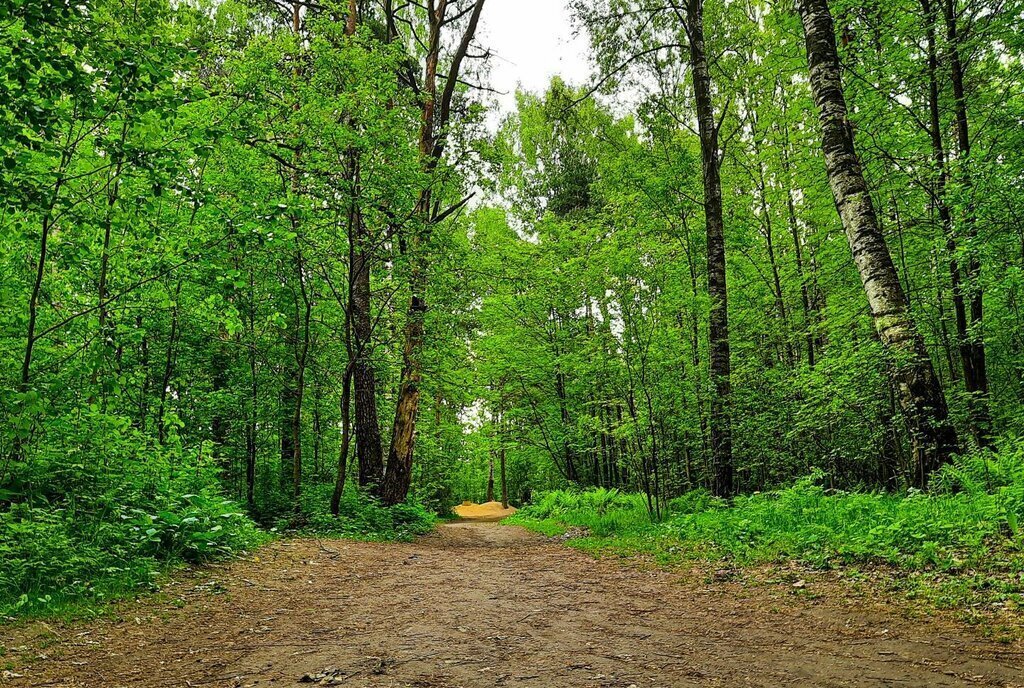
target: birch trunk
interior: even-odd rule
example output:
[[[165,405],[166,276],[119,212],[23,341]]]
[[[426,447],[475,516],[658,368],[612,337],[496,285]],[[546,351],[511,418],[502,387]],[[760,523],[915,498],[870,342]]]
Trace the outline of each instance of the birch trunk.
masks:
[[[799,0],[798,7],[805,33],[811,87],[818,110],[822,131],[822,148],[829,182],[867,298],[879,338],[890,355],[890,372],[898,400],[911,440],[915,468],[912,483],[924,488],[932,472],[948,460],[957,447],[957,435],[949,421],[945,397],[921,336],[910,313],[907,299],[883,236],[855,148],[853,129],[848,119],[833,22],[827,0]]]

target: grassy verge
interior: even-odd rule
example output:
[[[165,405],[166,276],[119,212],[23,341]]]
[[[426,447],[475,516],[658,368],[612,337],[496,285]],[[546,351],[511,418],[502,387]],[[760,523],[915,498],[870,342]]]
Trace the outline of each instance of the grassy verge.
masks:
[[[604,489],[550,492],[506,521],[554,536],[571,528],[582,529],[569,545],[596,554],[647,558],[663,564],[698,560],[732,568],[795,563],[808,568],[840,571],[851,580],[884,579],[886,585],[939,607],[974,610],[981,608],[1015,613],[1024,608],[1024,536],[1020,525],[1024,520],[1024,461],[1019,451],[964,459],[937,476],[933,492],[900,495],[826,490],[818,484],[820,476],[811,476],[786,489],[740,497],[728,503],[697,491],[668,502],[663,520],[652,523],[643,496]]]
[[[333,537],[372,541],[403,541],[431,531],[437,518],[417,503],[386,508],[354,489],[345,492],[338,518],[329,513],[332,485],[311,486],[303,495],[300,514],[278,519],[270,531],[259,528],[236,503],[223,497],[214,488],[180,495],[172,489],[150,495],[149,499],[96,500],[103,507],[70,509],[18,504],[0,512],[0,624],[26,618],[79,618],[104,614],[111,602],[158,590],[170,573],[182,567],[238,556],[254,550],[280,534]]]

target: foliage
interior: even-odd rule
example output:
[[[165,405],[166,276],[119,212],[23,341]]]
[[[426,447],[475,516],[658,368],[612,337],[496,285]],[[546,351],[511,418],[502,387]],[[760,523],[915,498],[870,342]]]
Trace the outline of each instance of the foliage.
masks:
[[[437,520],[436,515],[412,500],[392,507],[385,507],[376,499],[353,487],[348,488],[342,498],[339,515],[335,518],[328,509],[333,485],[320,485],[305,492],[302,499],[301,517],[295,520],[281,519],[277,530],[369,541],[407,541],[431,531]]]
[[[626,543],[636,552],[728,561],[744,565],[773,562],[796,561],[816,567],[881,564],[911,570],[935,570],[952,573],[1024,571],[1024,542],[1020,525],[1024,515],[1024,446],[1017,443],[996,454],[981,451],[945,468],[936,478],[932,493],[913,492],[903,495],[832,490],[821,485],[822,473],[809,476],[784,489],[738,497],[731,504],[711,497],[704,491],[694,491],[670,502],[663,522],[652,522],[647,516],[642,495],[610,495],[604,490],[548,492],[509,521],[550,531],[550,522],[589,529],[588,539],[580,542],[583,547],[603,549]]]
[[[482,501],[492,474],[532,523],[580,522],[599,538],[631,538],[744,562],[794,558],[820,565],[876,561],[913,568],[1017,567],[1022,479],[1012,460],[1024,420],[1024,197],[1024,49],[1020,37],[1021,0],[953,2],[951,20],[927,10],[938,3],[833,1],[851,120],[882,232],[964,444],[964,458],[935,477],[933,495],[902,493],[913,480],[912,438],[900,420],[889,370],[824,172],[798,17],[784,2],[707,3],[706,32],[721,153],[732,392],[729,398],[736,488],[745,495],[728,506],[710,499],[712,385],[702,164],[687,55],[687,12],[672,5],[621,0],[570,2],[592,42],[594,89],[554,79],[544,93],[517,93],[515,110],[486,132],[486,48],[468,40],[479,0],[450,0],[444,22],[416,3],[284,3],[259,0],[6,1],[0,34],[0,554],[0,594],[7,614],[102,597],[148,581],[164,566],[229,554],[260,540],[252,524],[375,539],[411,538],[463,499]],[[379,434],[385,444],[401,434],[411,487],[390,511],[374,501],[367,446]],[[968,386],[970,350],[988,357],[984,389]],[[345,485],[339,519],[328,514],[340,467]],[[463,73],[444,74],[461,45],[467,55]],[[965,58],[959,96],[953,57]],[[992,442],[1004,447],[993,457],[975,450]]]
[[[197,465],[174,453],[151,452],[146,470],[132,473],[97,471],[90,475],[83,465],[71,466],[52,487],[52,497],[15,504],[0,513],[0,555],[5,563],[0,572],[0,615],[54,613],[83,604],[107,601],[145,587],[155,587],[159,574],[178,564],[204,562],[254,548],[268,538],[243,514],[236,503],[224,497],[216,483],[216,470],[207,458]],[[72,500],[60,498],[61,488],[74,484],[80,497]],[[87,491],[82,489],[84,479],[90,482]]]

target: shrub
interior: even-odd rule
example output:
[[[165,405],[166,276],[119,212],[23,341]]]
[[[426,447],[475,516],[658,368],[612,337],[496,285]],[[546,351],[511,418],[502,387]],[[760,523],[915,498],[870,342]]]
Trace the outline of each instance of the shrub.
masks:
[[[159,573],[173,565],[206,561],[259,545],[267,536],[218,490],[217,469],[207,453],[185,452],[174,446],[155,446],[115,417],[94,414],[83,427],[69,426],[68,430],[87,430],[79,441],[66,437],[51,450],[38,452],[0,487],[0,540],[0,615],[53,613],[122,595],[153,585]]]
[[[356,487],[348,485],[342,499],[338,518],[330,513],[329,507],[333,489],[333,485],[321,484],[307,487],[302,496],[302,512],[298,520],[282,519],[278,522],[278,529],[364,540],[388,541],[397,540],[410,540],[431,530],[438,519],[420,504],[411,501],[391,507],[385,507],[377,500],[370,497]]]
[[[1019,445],[1005,445],[998,454],[986,451],[960,458],[937,474],[931,493],[911,492],[902,495],[827,490],[819,484],[822,475],[810,475],[786,489],[738,497],[730,505],[700,489],[669,501],[663,523],[650,523],[642,495],[620,493],[614,490],[558,491],[541,494],[536,503],[521,510],[512,521],[548,531],[552,523],[589,528],[594,538],[634,538],[640,549],[688,552],[694,556],[748,563],[794,560],[821,567],[845,564],[881,563],[916,570],[936,569],[950,571],[970,567],[980,570],[1024,571],[1022,524],[1024,520],[1024,452]]]

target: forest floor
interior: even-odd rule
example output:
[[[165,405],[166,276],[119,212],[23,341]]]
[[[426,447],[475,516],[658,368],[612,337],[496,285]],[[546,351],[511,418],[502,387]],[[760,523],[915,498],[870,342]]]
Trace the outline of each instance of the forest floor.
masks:
[[[676,686],[1024,686],[1024,645],[988,642],[972,630],[940,617],[909,618],[899,608],[865,598],[850,600],[829,581],[810,579],[802,583],[753,584],[699,569],[670,571],[591,557],[523,529],[491,523],[454,522],[413,543],[396,544],[307,539],[275,541],[250,558],[180,574],[158,594],[118,606],[111,618],[58,624],[30,623],[0,630],[1,685],[118,688],[338,685],[356,688],[560,687],[654,688]]]

